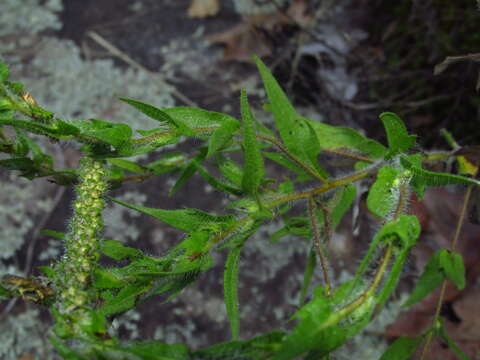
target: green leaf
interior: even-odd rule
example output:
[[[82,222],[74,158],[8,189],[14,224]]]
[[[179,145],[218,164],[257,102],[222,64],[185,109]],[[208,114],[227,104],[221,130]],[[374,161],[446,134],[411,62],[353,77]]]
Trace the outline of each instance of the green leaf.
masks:
[[[7,65],[3,62],[0,61],[0,83],[4,82],[4,81],[8,80],[8,78],[10,74],[10,72]]]
[[[119,270],[114,268],[108,269],[96,268],[95,271],[93,280],[92,284],[95,288],[104,289],[108,289],[121,288],[127,285],[128,282],[124,275]],[[130,276],[130,280],[132,279]]]
[[[320,145],[314,131],[311,127],[311,124],[298,114],[290,102],[280,86],[264,63],[258,57],[254,56],[254,59],[259,70],[271,106],[271,110],[274,116],[276,127],[285,146],[290,152],[296,156],[312,170],[322,177],[326,177],[326,172],[319,166],[316,158],[320,151]]]
[[[222,155],[219,155],[218,162],[218,167],[223,177],[229,182],[238,188],[240,188],[242,183],[243,175],[243,170],[240,165],[239,165],[234,161]]]
[[[390,166],[384,166],[379,169],[376,180],[369,190],[367,201],[367,207],[373,214],[380,218],[385,218],[394,209],[397,204],[397,202],[392,193],[395,181],[401,172]]]
[[[270,359],[270,357],[278,348],[284,339],[285,337],[285,333],[280,331],[274,331],[256,337],[246,341],[232,341],[214,345],[205,349],[195,351],[192,355],[192,359],[199,360],[224,360],[228,359],[243,360],[261,360]]]
[[[152,342],[138,343],[125,347],[115,346],[111,348],[116,351],[136,355],[139,359],[146,360],[186,360],[190,359],[188,346],[181,344],[169,344],[159,341],[150,341]]]
[[[382,355],[379,360],[409,360],[414,353],[419,344],[423,341],[422,337],[417,338],[401,337],[394,341]]]
[[[469,184],[480,185],[479,181],[466,177],[451,174],[436,172],[431,171],[423,169],[417,165],[412,162],[410,157],[406,156],[402,156],[400,159],[402,165],[405,169],[410,170],[413,174],[413,179],[426,186],[443,186],[451,184]]]
[[[408,134],[406,127],[403,121],[395,114],[391,112],[384,112],[379,116],[382,121],[386,131],[389,147],[389,151],[386,157],[388,159],[400,153],[404,153],[415,145],[415,136]]]
[[[335,204],[331,213],[332,223],[332,232],[337,227],[346,212],[351,206],[356,196],[356,188],[353,184],[349,184],[339,190],[335,196]]]
[[[185,165],[182,170],[176,181],[169,192],[170,197],[175,194],[197,171],[200,167],[200,165],[206,157],[206,152],[205,148],[200,148],[199,154],[195,156],[192,160]]]
[[[245,163],[244,168],[244,172],[242,182],[242,189],[248,194],[253,195],[257,194],[258,189],[265,174],[265,170],[263,160],[254,127],[253,116],[250,110],[246,93],[244,89],[242,89],[241,96],[241,111],[243,122],[243,143],[244,159]]]
[[[441,266],[440,261],[441,252],[439,251],[430,257],[430,258],[424,269],[424,270],[417,283],[415,287],[407,300],[402,306],[407,307],[412,305],[420,301],[438,287],[444,281],[445,275],[443,271]]]
[[[209,138],[208,143],[208,147],[207,158],[209,158],[217,153],[228,144],[231,140],[233,136],[240,126],[239,122],[235,119],[231,118],[226,118],[221,124],[212,134]]]
[[[74,120],[72,123],[77,127],[81,129],[82,135],[89,137],[107,144],[111,145],[115,148],[119,148],[131,139],[132,134],[132,130],[129,125],[118,123],[108,122],[103,120],[93,119],[89,119],[89,121],[81,120]]]
[[[152,282],[138,282],[124,287],[115,295],[110,298],[105,299],[104,305],[100,307],[99,311],[102,315],[107,317],[116,314],[124,312],[134,307],[136,303],[138,297],[142,294],[148,291],[152,288]]]
[[[445,327],[442,319],[441,318],[439,319],[440,323],[440,327],[436,328],[435,334],[438,336],[446,342],[448,346],[452,351],[456,355],[462,360],[471,360],[471,358],[467,355],[456,345],[454,341],[448,334],[445,329]]]
[[[317,261],[316,256],[316,252],[314,248],[312,247],[309,251],[307,258],[307,262],[305,267],[303,281],[302,286],[300,292],[300,298],[299,302],[300,306],[303,305],[304,302],[306,298],[309,286],[310,286]]]
[[[30,148],[28,140],[29,140],[23,131],[15,127],[15,131],[17,136],[16,141],[14,144],[14,152],[17,158],[18,157],[26,157],[29,152],[30,152]]]
[[[114,240],[104,240],[102,246],[102,253],[107,256],[113,259],[118,260],[139,258],[144,256],[142,252],[136,249],[124,246],[121,242]]]
[[[16,158],[6,159],[0,160],[0,167],[3,167],[9,170],[17,170],[22,172],[23,176],[29,176],[33,177],[37,172],[35,168],[34,162],[29,158],[25,157]]]
[[[112,164],[118,167],[134,173],[144,173],[150,170],[147,168],[132,161],[116,158],[108,158],[107,161]]]
[[[77,127],[71,124],[61,120],[55,118],[55,124],[51,125],[51,126],[40,123],[27,120],[14,119],[0,116],[0,125],[9,125],[21,129],[25,130],[32,133],[49,136],[58,139],[63,139],[78,135],[80,131]]]
[[[330,125],[308,119],[306,119],[310,124],[316,133],[319,142],[322,149],[329,149],[333,150],[338,149],[348,149],[360,152],[360,153],[375,159],[382,158],[388,150],[381,144],[360,134],[360,133],[349,127],[335,126]]]
[[[274,233],[270,237],[269,241],[273,243],[278,241],[282,238],[288,235],[293,235],[308,238],[311,236],[311,232],[310,228],[311,226],[308,218],[304,217],[288,217],[284,219],[284,227],[278,230]]]
[[[300,182],[304,181],[311,180],[311,175],[304,170],[282,153],[266,152],[264,150],[263,154],[264,156],[277,163],[290,170],[299,176],[297,178],[295,181]]]
[[[57,270],[49,266],[38,266],[37,268],[44,273],[46,277],[53,279],[57,274],[58,272]]]
[[[135,139],[124,143],[118,147],[116,152],[107,157],[118,156],[123,157],[140,155],[146,153],[153,151],[160,147],[168,145],[177,143],[180,139],[174,132],[170,131],[160,133],[154,136],[146,136],[145,138]]]
[[[106,328],[107,326],[105,316],[93,310],[88,308],[86,311],[78,321],[77,323],[82,330],[87,334],[91,336],[98,336],[106,333]]]
[[[238,286],[238,277],[240,254],[243,246],[242,245],[231,248],[225,265],[224,276],[224,299],[227,313],[230,323],[232,338],[233,340],[237,340],[239,336],[239,326],[240,322],[239,315]]]
[[[229,193],[237,196],[241,196],[243,194],[242,190],[236,187],[233,187],[217,179],[211,175],[206,171],[204,167],[198,165],[197,169],[198,173],[203,177],[206,182],[214,188],[223,192]]]
[[[169,153],[164,155],[159,159],[149,163],[146,167],[156,175],[160,175],[161,174],[179,169],[182,164],[186,163],[187,157],[183,154],[179,152]]]
[[[380,309],[385,303],[397,287],[398,282],[400,279],[401,274],[410,251],[412,245],[404,247],[397,248],[394,254],[393,262],[385,280],[384,281],[383,286],[380,292],[377,297],[377,308]]]
[[[465,287],[465,267],[463,262],[463,258],[461,254],[455,252],[451,252],[445,249],[441,249],[439,257],[439,261],[440,265],[445,273],[446,277],[450,279],[457,287],[459,290],[463,290]]]
[[[8,298],[12,297],[12,295],[8,289],[4,288],[3,285],[0,284],[0,298]]]
[[[197,231],[202,229],[210,229],[213,231],[217,231],[227,224],[231,224],[235,219],[235,217],[231,215],[217,216],[195,209],[168,210],[153,208],[130,204],[121,200],[110,198],[113,201],[119,204],[140,212],[154,217],[174,227],[188,232],[193,231]]]
[[[51,230],[45,229],[40,231],[42,234],[48,236],[62,240],[65,240],[65,233]]]
[[[388,297],[392,288],[398,279],[400,272],[401,266],[405,260],[410,248],[415,245],[417,239],[420,234],[420,225],[417,218],[412,215],[402,215],[396,220],[387,222],[377,233],[371,242],[370,246],[357,269],[356,275],[352,283],[352,290],[356,287],[374,259],[376,254],[393,240],[397,249],[400,249],[396,262],[392,268],[391,275],[388,279],[388,286],[383,288],[382,299]]]
[[[132,106],[149,117],[155,120],[169,124],[178,130],[180,135],[195,136],[194,130],[190,128],[188,124],[176,118],[171,117],[168,113],[153,106],[136,100],[125,98],[118,98],[122,101]]]
[[[82,356],[74,350],[70,348],[62,341],[55,336],[50,336],[49,339],[55,349],[62,358],[66,360],[85,360],[88,359]]]
[[[338,316],[338,309],[349,302],[349,290],[351,281],[341,285],[330,298],[325,296],[323,287],[317,287],[314,292],[314,298],[294,314],[292,318],[299,318],[300,320],[292,332],[284,342],[272,360],[289,360],[294,358],[309,351],[314,351],[316,356],[312,359],[320,359],[346,342],[348,338],[352,337],[367,325],[370,320],[373,311],[375,307],[375,302],[373,297],[353,312],[349,314],[345,314],[345,321],[348,322],[348,326],[339,323],[344,319]]]
[[[174,107],[172,108],[168,108],[162,109],[164,113],[168,114],[173,120],[187,124],[190,128],[202,130],[197,136],[202,136],[202,134],[211,133],[215,131],[224,121],[237,122],[238,124],[238,120],[228,115],[222,113],[214,112],[196,108],[186,107]]]

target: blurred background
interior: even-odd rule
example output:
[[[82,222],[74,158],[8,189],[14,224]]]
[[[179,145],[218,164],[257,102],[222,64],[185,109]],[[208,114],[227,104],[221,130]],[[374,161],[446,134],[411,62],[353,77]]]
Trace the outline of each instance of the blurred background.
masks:
[[[156,124],[116,99],[127,96],[160,107],[187,105],[239,116],[239,89],[246,88],[258,119],[268,124],[273,119],[261,109],[265,99],[258,73],[251,60],[252,53],[263,58],[301,113],[308,117],[331,124],[352,127],[377,140],[386,143],[378,113],[391,110],[402,117],[410,131],[418,135],[418,147],[427,151],[450,148],[439,134],[442,127],[450,130],[461,146],[480,144],[479,86],[480,53],[479,4],[472,0],[407,0],[403,1],[369,0],[0,0],[0,59],[11,67],[13,80],[22,82],[40,105],[67,119],[95,118],[129,123],[133,128],[148,129]],[[73,194],[73,189],[55,186],[43,178],[30,182],[0,169],[0,274],[39,275],[38,266],[52,263],[63,251],[60,241],[41,234],[42,229],[65,231]],[[250,239],[240,262],[241,339],[277,328],[288,329],[287,319],[298,309],[299,293],[310,242],[290,235],[272,244],[269,240],[282,224],[273,221]],[[464,191],[460,186],[428,192],[422,203],[412,200],[411,211],[419,215],[423,229],[421,241],[414,250],[399,291],[373,325],[334,355],[336,359],[377,359],[392,340],[399,336],[417,336],[431,323],[436,293],[414,308],[400,313],[401,300],[420,274],[429,256],[440,247],[447,247],[453,234]],[[173,343],[186,343],[194,349],[229,340],[229,328],[223,303],[222,272],[225,254],[218,253],[216,266],[169,304],[161,305],[154,297],[114,320],[115,333],[125,341],[155,339]],[[459,248],[464,255],[469,283],[462,293],[449,287],[443,312],[454,339],[473,359],[480,350],[480,316],[478,279],[480,264],[478,220],[474,212],[465,227]],[[0,303],[0,359],[56,359],[48,340],[49,316],[43,309],[19,299]],[[207,211],[220,211],[226,202],[199,178],[194,178],[174,197],[166,196],[174,180],[170,175],[124,186],[111,195],[131,203],[164,208],[194,207]],[[107,206],[105,238],[114,238],[158,257],[180,241],[182,235],[166,225],[139,215],[117,205]],[[343,281],[349,277],[377,226],[360,198],[333,237],[329,249],[336,281]],[[75,167],[80,154],[74,143],[43,143],[61,167]],[[456,359],[441,342],[435,344],[429,359]],[[315,283],[321,283],[320,272],[315,274]]]

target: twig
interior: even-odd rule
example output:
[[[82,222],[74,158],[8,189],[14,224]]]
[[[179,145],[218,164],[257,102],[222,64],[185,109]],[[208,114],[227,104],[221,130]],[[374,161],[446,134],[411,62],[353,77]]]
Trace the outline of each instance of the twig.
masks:
[[[184,103],[190,106],[195,107],[199,107],[196,103],[185,95],[180,92],[172,85],[167,82],[160,74],[152,72],[141,64],[132,59],[130,56],[123,52],[111,43],[97,33],[93,31],[88,31],[87,35],[100,45],[110,52],[113,55],[117,57],[125,62],[131,66],[139,70],[147,73],[153,75],[157,76],[160,85],[169,88],[173,95],[178,99]]]

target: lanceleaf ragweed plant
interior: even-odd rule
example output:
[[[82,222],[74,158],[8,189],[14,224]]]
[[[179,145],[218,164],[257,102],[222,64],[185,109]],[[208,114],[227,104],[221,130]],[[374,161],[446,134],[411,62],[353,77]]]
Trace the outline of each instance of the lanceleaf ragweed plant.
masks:
[[[412,191],[421,199],[427,187],[454,184],[480,185],[473,177],[433,172],[423,168],[426,161],[456,158],[471,176],[477,169],[456,151],[430,154],[412,152],[416,141],[397,115],[388,112],[380,114],[389,144],[385,146],[349,128],[330,126],[299,115],[260,58],[255,58],[269,101],[267,108],[274,116],[275,130],[263,125],[254,118],[245,91],[240,92],[241,121],[224,114],[186,107],[160,109],[133,99],[120,99],[159,123],[155,129],[133,131],[129,125],[95,119],[66,121],[39,106],[21,84],[10,81],[6,64],[0,64],[0,150],[4,153],[0,166],[30,179],[46,177],[61,186],[76,186],[76,199],[66,233],[48,232],[64,241],[65,253],[54,265],[40,268],[44,276],[25,278],[5,274],[1,279],[0,294],[3,298],[21,297],[49,308],[54,322],[50,338],[58,353],[66,359],[320,359],[331,359],[331,353],[364,328],[388,300],[398,282],[407,257],[421,231],[417,217],[405,214]],[[280,219],[285,225],[275,236],[294,234],[309,237],[312,246],[302,286],[302,305],[292,317],[297,323],[290,332],[274,331],[240,342],[240,323],[237,291],[240,255],[250,236],[272,219]],[[213,252],[228,251],[224,274],[224,298],[231,329],[232,341],[193,351],[185,344],[167,344],[159,341],[126,344],[109,333],[110,323],[115,316],[133,308],[143,300],[162,293],[168,302],[213,266]],[[215,215],[196,209],[167,210],[141,206],[107,197],[108,190],[131,180],[140,180],[174,171],[180,172],[172,191],[177,191],[193,174],[198,173],[214,188],[229,195],[224,215]],[[368,192],[368,210],[384,222],[374,237],[352,280],[334,287],[329,270],[326,243],[357,195],[354,183],[375,178]],[[114,240],[102,240],[102,211],[106,201],[112,201],[153,217],[185,232],[185,238],[163,256],[150,256]],[[441,250],[433,255],[406,305],[415,304],[448,279],[463,289],[465,280],[462,257],[455,251],[455,240],[450,250]],[[400,338],[391,345],[381,359],[408,359],[422,342],[426,354],[432,336],[441,336],[460,357],[467,358],[449,338],[438,312],[432,325],[419,339]],[[42,135],[53,141],[75,141],[82,145],[83,156],[77,169],[56,169],[54,162],[28,134]],[[355,165],[348,175],[334,176],[321,165],[323,154],[354,159]],[[157,154],[157,150],[180,141],[184,137],[194,137],[204,141],[192,154],[177,152]],[[277,180],[267,177],[266,160],[280,164],[290,176]],[[317,263],[324,282],[313,290],[313,296],[308,302],[306,295]],[[147,164],[140,164],[127,158],[148,153],[157,158]],[[104,267],[99,260],[109,257],[117,265]],[[304,205],[302,215],[292,211],[294,204]],[[243,164],[236,161],[238,152],[243,153]],[[311,187],[298,186],[308,180]]]

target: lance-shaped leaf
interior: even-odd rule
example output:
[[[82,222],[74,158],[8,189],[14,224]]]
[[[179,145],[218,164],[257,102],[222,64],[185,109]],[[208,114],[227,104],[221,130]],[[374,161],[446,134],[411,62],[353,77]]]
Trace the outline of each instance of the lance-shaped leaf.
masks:
[[[352,289],[355,288],[360,281],[363,275],[371,264],[374,259],[376,254],[384,247],[379,245],[384,243],[386,246],[389,242],[394,241],[396,246],[400,249],[400,254],[398,260],[398,264],[403,264],[404,261],[409,249],[414,246],[421,230],[418,220],[414,215],[402,215],[396,220],[387,222],[377,233],[372,240],[368,250],[357,269],[357,271],[352,283]],[[399,274],[396,272],[392,277],[390,281],[393,283]],[[385,296],[389,295],[385,289]],[[394,271],[398,271],[396,267]]]
[[[360,133],[351,128],[340,126],[334,126],[308,119],[306,119],[310,124],[316,133],[319,142],[322,149],[349,149],[358,152],[374,159],[382,158],[388,150],[381,144],[360,134]]]
[[[440,252],[436,252],[433,256],[431,256],[422,273],[414,289],[407,300],[403,305],[403,307],[407,307],[412,305],[420,301],[434,290],[439,286],[440,286],[445,277],[445,274],[442,270],[439,259],[440,259]]]
[[[397,204],[397,200],[394,193],[394,183],[401,172],[390,166],[384,166],[378,170],[377,178],[374,183],[370,188],[367,199],[367,207],[372,213],[380,218],[383,218],[387,216]]]
[[[463,290],[466,282],[465,277],[465,267],[463,261],[462,255],[458,253],[449,251],[445,249],[440,251],[440,255],[439,259],[440,265],[448,278],[456,285],[459,290]]]
[[[226,118],[217,129],[213,132],[208,141],[208,147],[207,158],[211,157],[228,144],[231,140],[233,136],[238,129],[240,125],[236,119],[230,118]]]
[[[379,360],[409,360],[415,351],[418,345],[423,341],[423,337],[415,338],[404,337],[400,337],[393,342],[382,355]]]
[[[321,150],[319,142],[314,130],[308,122],[303,117],[298,114],[282,89],[269,70],[261,60],[255,56],[254,59],[259,70],[270,104],[271,110],[274,116],[276,127],[286,148],[320,178],[325,178],[328,174],[319,166],[316,158]]]
[[[132,358],[146,360],[186,360],[190,359],[188,346],[181,344],[169,344],[159,341],[151,341],[149,342],[135,343],[129,346],[113,345],[107,346],[103,345],[103,348],[110,350],[119,355],[124,354],[125,358]]]
[[[230,323],[232,338],[233,340],[237,340],[239,336],[239,323],[240,325],[239,312],[238,287],[238,276],[240,255],[243,245],[233,247],[230,251],[225,265],[224,276],[224,299],[227,313]]]
[[[104,304],[100,307],[99,311],[102,315],[107,317],[116,314],[124,312],[134,307],[137,301],[138,297],[148,291],[152,286],[151,282],[138,282],[124,287],[115,295],[104,296]]]
[[[107,161],[112,164],[118,167],[129,171],[135,173],[144,173],[149,171],[149,169],[132,161],[126,160],[127,159],[112,158],[108,158]]]
[[[412,159],[412,156],[402,156],[400,159],[402,166],[406,169],[411,171],[413,175],[413,180],[422,184],[425,186],[433,187],[436,186],[443,186],[451,184],[469,184],[480,185],[480,181],[466,177],[452,174],[436,172],[431,171],[423,169],[417,164],[416,165]]]
[[[9,75],[10,73],[8,67],[5,63],[0,61],[0,83],[5,81],[8,80]]]
[[[258,193],[258,189],[265,174],[264,164],[258,141],[255,132],[253,116],[250,110],[246,93],[242,88],[240,101],[241,105],[241,111],[243,122],[243,142],[244,162],[245,160],[242,182],[242,188],[247,193],[253,195]]]
[[[172,132],[163,132],[162,134],[158,134],[158,136],[147,136],[144,138],[132,140],[130,142],[126,142],[121,145],[114,154],[108,156],[111,157],[113,155],[123,157],[139,155],[156,150],[157,148],[168,145],[177,143],[180,140],[178,136]]]
[[[356,334],[366,326],[370,320],[373,311],[375,307],[374,296],[367,299],[358,307],[350,312],[346,312],[342,313],[339,309],[349,303],[348,291],[351,284],[348,282],[336,289],[332,297],[325,296],[324,291],[322,287],[317,287],[314,292],[314,298],[294,314],[292,318],[296,318],[300,319],[292,332],[283,343],[281,347],[271,360],[287,360],[294,359],[303,354],[309,351],[313,351],[316,356],[307,358],[312,359],[320,359],[346,342],[348,339]],[[345,320],[346,324],[340,324],[341,320]]]
[[[161,109],[173,119],[187,125],[191,128],[197,130],[197,135],[213,133],[224,121],[237,122],[238,124],[238,120],[228,115],[222,113],[214,112],[196,108],[186,107],[175,107],[171,108]]]
[[[397,154],[405,152],[414,146],[416,136],[408,134],[406,127],[403,121],[395,114],[391,112],[385,112],[379,115],[382,121],[386,131],[389,148],[389,151],[385,158],[391,158]]]
[[[273,152],[263,152],[263,155],[269,159],[279,164],[293,172],[298,175],[296,181],[299,182],[311,180],[311,175],[309,174],[303,169],[285,155],[285,154]]]
[[[154,217],[174,227],[182,230],[188,232],[196,231],[200,229],[209,229],[213,232],[221,230],[222,227],[227,226],[235,221],[235,217],[231,215],[217,216],[195,209],[167,210],[154,208],[131,204],[121,200],[110,198],[113,201],[119,204],[140,212]]]
[[[78,135],[80,132],[79,128],[72,124],[59,119],[55,119],[55,123],[52,125],[45,125],[41,123],[28,120],[13,119],[13,118],[0,116],[0,125],[9,125],[14,127],[19,128],[32,133],[49,136],[58,139],[63,139]]]
[[[303,305],[307,295],[313,276],[313,275],[317,261],[316,256],[316,252],[314,247],[311,247],[308,253],[307,258],[307,262],[305,267],[303,281],[302,286],[300,292],[300,296],[299,305]]]
[[[197,170],[200,175],[204,178],[206,182],[214,188],[223,192],[229,193],[234,195],[239,196],[243,194],[242,190],[236,187],[234,187],[226,183],[219,180],[213,176],[209,173],[207,171],[203,166],[197,165]]]
[[[90,119],[90,121],[78,120],[73,121],[74,125],[81,129],[83,135],[105,143],[117,148],[129,141],[132,135],[132,129],[126,124],[115,123],[94,119]]]
[[[127,258],[131,259],[136,258],[143,257],[143,253],[139,250],[132,248],[124,246],[121,242],[114,240],[110,240],[108,239],[103,241],[102,246],[102,253],[107,256],[113,259],[118,260],[122,260]]]
[[[179,135],[195,136],[195,132],[190,127],[188,124],[172,117],[162,110],[152,105],[141,102],[136,100],[125,98],[118,98],[122,101],[132,106],[147,116],[155,120],[159,121],[163,123],[167,123],[171,126],[177,129]]]
[[[226,157],[220,153],[217,159],[218,164],[218,168],[223,177],[229,182],[239,188],[241,187],[243,175],[243,170],[241,166],[231,159]]]
[[[246,341],[232,341],[214,345],[205,349],[195,351],[192,355],[192,359],[224,360],[227,359],[253,359],[257,360],[266,359],[270,359],[270,357],[278,348],[284,339],[285,337],[285,333],[280,331],[272,331],[274,332],[267,333]]]
[[[206,156],[206,149],[204,148],[200,148],[200,152],[186,164],[183,168],[174,184],[169,192],[170,197],[175,194],[197,171],[200,167],[200,164],[205,160]]]
[[[337,227],[346,212],[351,206],[356,196],[356,188],[353,184],[349,184],[337,192],[333,200],[334,202],[332,205],[328,204],[329,207],[333,205],[333,209],[331,213],[332,225],[332,232]]]
[[[185,154],[178,152],[172,152],[162,156],[158,159],[145,166],[156,175],[159,175],[168,172],[176,170],[183,164],[187,161],[187,157]]]
[[[445,328],[444,322],[442,318],[439,319],[440,326],[435,328],[435,334],[443,340],[444,340],[450,349],[459,359],[464,360],[471,360],[471,358],[466,354],[462,351],[462,350],[448,334]]]

